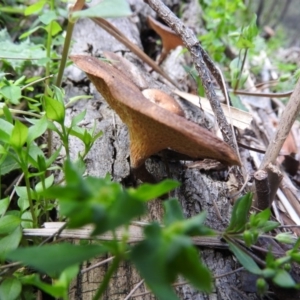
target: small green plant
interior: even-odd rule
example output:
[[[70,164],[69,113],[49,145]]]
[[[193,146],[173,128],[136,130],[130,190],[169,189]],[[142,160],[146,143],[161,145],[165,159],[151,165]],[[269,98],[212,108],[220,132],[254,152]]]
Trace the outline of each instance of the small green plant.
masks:
[[[259,294],[263,295],[268,289],[267,281],[271,281],[278,286],[286,288],[300,288],[300,284],[295,282],[289,273],[292,262],[298,262],[300,239],[296,239],[292,234],[284,233],[280,233],[274,236],[265,234],[280,226],[278,222],[270,221],[269,219],[271,215],[270,208],[258,213],[249,215],[252,202],[252,196],[249,192],[247,195],[237,200],[233,208],[231,219],[229,225],[223,234],[223,237],[228,244],[230,249],[244,268],[250,272],[258,276],[257,283],[257,290]],[[248,249],[257,243],[259,237],[272,238],[282,243],[294,245],[292,250],[287,251],[285,256],[278,258],[272,253],[272,249],[260,249],[264,252],[267,252],[266,259],[262,266],[259,266],[251,254]]]

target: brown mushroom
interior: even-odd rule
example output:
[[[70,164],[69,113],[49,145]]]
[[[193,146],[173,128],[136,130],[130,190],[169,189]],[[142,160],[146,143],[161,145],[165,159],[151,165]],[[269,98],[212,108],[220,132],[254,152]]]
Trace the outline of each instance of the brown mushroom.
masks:
[[[84,55],[74,55],[70,57],[76,65],[86,73],[97,89],[107,101],[111,108],[115,110],[122,120],[128,127],[130,139],[130,149],[131,167],[136,170],[144,169],[145,160],[155,153],[165,149],[170,149],[196,159],[210,158],[215,159],[227,165],[240,165],[239,159],[234,150],[224,142],[207,130],[189,121],[182,117],[172,113],[147,100],[136,86],[119,71],[109,64],[99,60],[97,58]]]
[[[185,117],[185,116],[184,112],[180,106],[172,97],[165,93],[159,90],[155,89],[146,89],[142,91],[143,96],[152,102],[169,111],[180,116]]]
[[[151,28],[161,37],[162,41],[162,46],[163,46],[161,54],[158,60],[158,64],[161,64],[164,59],[165,59],[169,52],[179,46],[184,46],[184,45],[180,37],[172,30],[168,27],[159,22],[150,16],[148,16],[148,23]]]

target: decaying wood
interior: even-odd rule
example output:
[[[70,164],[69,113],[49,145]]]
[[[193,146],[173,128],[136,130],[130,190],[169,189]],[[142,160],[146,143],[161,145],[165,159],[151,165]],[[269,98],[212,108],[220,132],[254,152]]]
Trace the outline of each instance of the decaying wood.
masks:
[[[81,100],[66,110],[68,122],[82,110],[87,109],[86,119],[81,122],[81,127],[90,128],[96,123],[96,131],[103,130],[103,137],[97,141],[86,159],[87,165],[87,174],[97,176],[105,176],[106,172],[112,175],[113,180],[121,182],[125,186],[133,186],[130,175],[129,141],[127,128],[116,114],[88,80],[83,72],[73,66],[66,71],[67,78],[65,85],[68,98],[82,94],[93,95],[93,100]],[[179,199],[186,217],[190,217],[202,211],[207,211],[207,225],[217,230],[223,230],[228,224],[231,211],[231,205],[229,199],[229,186],[234,185],[231,179],[227,182],[227,175],[201,167],[187,168],[184,162],[173,160],[167,162],[156,156],[146,160],[146,168],[159,180],[167,177],[180,181],[182,185],[169,195]],[[198,292],[179,278],[177,283],[176,290],[181,299],[259,299],[253,287],[255,280],[250,280],[247,273],[235,272],[240,266],[230,253],[219,247],[221,242],[201,244],[199,240],[195,240],[203,260],[212,271],[214,275],[227,274],[216,279],[214,292],[208,296]],[[149,74],[144,62],[138,58],[125,46],[92,22],[86,19],[80,21],[75,25],[73,38],[74,42],[72,54],[91,54],[95,56],[99,56],[106,51],[112,52],[129,60],[135,67],[136,76],[142,78],[142,85],[148,88],[162,90],[172,96],[172,91],[155,72]],[[254,119],[251,138],[244,137],[243,142],[250,146],[250,150],[243,150],[242,155],[243,164],[247,172],[248,177],[244,187],[248,187],[248,179],[260,165],[263,158],[261,154],[252,152],[251,148],[265,149],[273,130],[272,122],[267,118],[268,114],[263,107],[255,108],[250,104],[250,110]],[[129,295],[134,299],[142,300],[155,299],[149,291],[132,265],[124,262],[114,275],[105,294],[103,299],[128,299]],[[103,257],[87,263],[82,267],[82,271],[70,291],[70,299],[82,299],[87,300],[92,298],[112,259],[111,257]],[[299,198],[295,189],[284,172],[284,178],[277,193],[277,197],[272,204],[279,220],[290,220],[291,224],[300,224]],[[131,6],[139,9],[134,12],[134,18],[122,18],[109,21],[137,47],[142,48],[137,25],[149,15],[149,7],[140,0],[130,0]],[[212,126],[210,121],[201,110],[188,103],[180,102],[180,106],[184,108],[187,119],[211,130]],[[172,56],[172,52],[162,66],[165,73],[172,74],[172,78],[176,83],[178,74],[173,71],[182,68],[183,55],[179,57],[178,53]],[[162,201],[156,200],[149,203],[149,214],[140,221],[147,222],[155,220],[161,220],[163,214]],[[210,91],[212,81],[206,68],[201,70],[210,97],[218,101],[217,95]],[[83,147],[81,143],[75,139],[70,139],[71,156],[76,159],[78,151],[82,151]],[[197,55],[203,55],[203,61],[197,67],[201,68],[210,62],[203,52],[198,46],[192,52]],[[230,142],[230,131],[225,126],[222,130]],[[182,82],[183,90],[188,90],[188,82]],[[192,39],[185,41],[193,46],[197,43]],[[270,130],[268,134],[261,136],[267,126]],[[178,29],[189,33],[189,31],[183,26]],[[64,232],[66,237],[73,237],[69,233]],[[260,108],[261,114],[256,113]],[[186,35],[187,40],[191,37]]]
[[[256,207],[261,210],[263,210],[269,207],[270,188],[269,186],[268,177],[268,173],[264,170],[258,170],[258,171],[254,173],[255,186],[256,196]]]

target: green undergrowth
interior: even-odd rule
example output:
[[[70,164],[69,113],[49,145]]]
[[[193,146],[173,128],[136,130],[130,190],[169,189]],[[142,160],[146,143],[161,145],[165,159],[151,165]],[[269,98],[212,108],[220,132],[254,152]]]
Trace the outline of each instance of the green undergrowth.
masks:
[[[89,129],[82,128],[79,123],[84,120],[86,111],[79,112],[66,126],[66,108],[79,99],[88,97],[79,95],[67,100],[61,85],[61,79],[67,60],[73,24],[81,17],[112,17],[127,16],[131,13],[127,2],[120,0],[104,0],[95,9],[75,12],[67,11],[65,4],[52,0],[39,0],[30,5],[23,1],[7,1],[0,8],[0,22],[8,25],[0,31],[0,53],[1,63],[0,86],[0,163],[1,187],[0,212],[0,300],[36,299],[37,289],[57,299],[68,299],[68,292],[71,281],[79,274],[82,263],[104,254],[113,257],[106,273],[96,292],[94,299],[99,299],[106,289],[116,269],[125,261],[134,265],[152,292],[160,299],[179,299],[172,285],[180,275],[200,291],[207,293],[213,292],[214,276],[202,260],[192,238],[209,238],[217,242],[225,242],[244,268],[257,276],[257,292],[262,295],[266,293],[270,282],[286,288],[300,288],[289,273],[292,263],[300,261],[299,242],[289,233],[273,233],[279,224],[271,220],[271,213],[269,209],[259,213],[250,213],[253,194],[247,194],[236,201],[228,227],[222,232],[216,232],[205,225],[206,212],[201,213],[186,220],[177,199],[164,200],[164,216],[161,223],[153,222],[142,226],[143,238],[134,244],[130,244],[130,224],[147,214],[147,202],[165,195],[179,186],[178,182],[167,180],[154,185],[143,184],[136,188],[125,188],[119,183],[113,182],[110,176],[99,178],[86,175],[85,158],[102,132],[96,132],[96,124]],[[254,40],[258,35],[255,17],[247,18],[247,25],[238,27],[224,9],[213,15],[214,8],[225,1],[205,1],[205,19],[212,18],[211,29],[215,32],[201,38],[201,42],[217,49],[229,31],[234,31],[235,47],[244,53],[253,48]],[[63,221],[66,228],[79,229],[88,224],[92,228],[90,238],[77,244],[66,241],[59,243],[55,234],[48,239],[25,235],[26,230],[41,228],[44,222]],[[289,250],[279,258],[273,254],[272,249],[267,249],[263,264],[253,257],[251,248],[262,234],[290,245]],[[231,62],[231,82],[239,87],[244,81],[241,64]],[[79,139],[85,148],[71,161],[69,138]],[[61,146],[55,151],[51,151],[50,138],[54,134],[59,138]],[[242,1],[233,1],[228,12],[241,9],[240,14],[244,14]],[[102,242],[97,238],[103,234],[110,234],[111,241]],[[222,62],[220,47],[215,54],[215,58]],[[60,165],[57,160],[61,152],[66,154]],[[54,173],[61,173],[61,179],[58,183]]]

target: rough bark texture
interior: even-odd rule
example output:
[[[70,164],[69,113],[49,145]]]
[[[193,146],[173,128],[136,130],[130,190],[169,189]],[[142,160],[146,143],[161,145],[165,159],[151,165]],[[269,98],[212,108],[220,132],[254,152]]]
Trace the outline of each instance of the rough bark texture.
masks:
[[[108,173],[112,174],[113,180],[121,182],[125,185],[131,185],[130,178],[129,145],[127,129],[116,114],[110,109],[105,101],[86,78],[85,74],[72,65],[66,72],[67,79],[65,83],[67,98],[77,95],[92,95],[93,99],[79,101],[66,111],[69,119],[83,110],[87,110],[86,117],[81,126],[91,128],[95,121],[97,130],[103,131],[103,136],[95,144],[86,159],[88,174],[101,177]],[[186,217],[192,216],[203,210],[207,211],[207,225],[215,229],[222,230],[228,224],[231,208],[226,181],[213,173],[204,173],[196,169],[189,169],[181,162],[168,162],[167,165],[158,158],[153,157],[147,161],[147,167],[159,180],[168,177],[181,181],[181,187],[174,191],[171,196],[177,197],[182,205]],[[85,53],[90,50],[93,55],[99,55],[102,51],[106,50],[121,54],[137,65],[151,88],[159,88],[169,92],[168,87],[163,84],[163,80],[156,74],[146,72],[146,67],[127,49],[90,20],[80,20],[75,26],[73,38],[74,42],[72,54]],[[246,295],[244,286],[246,286],[240,273],[234,273],[216,280],[213,294],[205,295],[196,291],[190,285],[183,285],[176,288],[180,299],[246,299],[258,299],[254,293]],[[131,264],[123,263],[113,277],[103,299],[124,299],[141,279]],[[134,17],[109,20],[133,42],[142,48],[139,33],[145,14],[154,14],[142,0],[131,0],[132,8],[136,9]],[[70,299],[92,299],[99,284],[108,268],[108,264],[105,264],[79,276],[72,286],[70,292]],[[240,267],[229,251],[209,249],[199,249],[199,254],[215,276],[230,272]],[[165,64],[168,69],[171,65],[170,71],[166,71],[179,80],[186,76],[183,71],[184,57],[175,53],[169,57]],[[201,111],[190,106],[183,104],[188,118],[207,127],[212,126]],[[161,200],[157,200],[149,203],[149,213],[145,220],[156,220],[161,218],[163,210]],[[84,146],[77,139],[71,139],[69,144],[74,159]],[[154,295],[148,294],[130,299],[155,299]],[[134,293],[138,294],[147,291],[144,284]],[[90,266],[106,258],[103,257],[89,263]],[[177,75],[172,72],[178,69]]]

